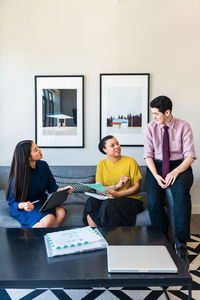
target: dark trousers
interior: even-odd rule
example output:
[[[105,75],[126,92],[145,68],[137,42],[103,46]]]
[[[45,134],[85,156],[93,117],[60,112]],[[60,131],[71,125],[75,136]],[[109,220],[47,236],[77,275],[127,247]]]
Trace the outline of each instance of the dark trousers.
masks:
[[[190,190],[193,183],[193,174],[192,169],[190,166],[187,170],[179,174],[175,181],[173,185],[170,185],[170,189],[173,197],[173,210],[174,218],[175,236],[178,241],[183,243],[190,239],[190,230],[191,208],[191,201]],[[166,214],[164,208],[164,203],[165,195],[166,191],[159,186],[156,180],[149,169],[147,168],[146,180],[147,188],[148,204],[148,208],[152,224],[152,226],[159,227],[167,236],[168,230],[168,223]],[[162,176],[162,161],[154,161],[158,174]],[[170,171],[176,168],[182,161],[170,161]]]
[[[87,215],[89,215],[96,224],[98,226],[108,227],[123,226],[134,226],[136,221],[136,215],[143,210],[143,205],[142,201],[132,198],[117,198],[105,200],[102,201],[92,197],[88,197],[83,214],[83,221],[86,226],[88,225],[87,220]]]

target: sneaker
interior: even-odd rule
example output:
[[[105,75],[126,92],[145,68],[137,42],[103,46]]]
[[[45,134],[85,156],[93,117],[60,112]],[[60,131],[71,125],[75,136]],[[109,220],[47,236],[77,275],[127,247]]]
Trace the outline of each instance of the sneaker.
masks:
[[[176,246],[176,252],[179,258],[184,262],[188,269],[189,269],[189,265],[190,263],[187,250],[186,245],[182,243],[179,244],[181,245]]]

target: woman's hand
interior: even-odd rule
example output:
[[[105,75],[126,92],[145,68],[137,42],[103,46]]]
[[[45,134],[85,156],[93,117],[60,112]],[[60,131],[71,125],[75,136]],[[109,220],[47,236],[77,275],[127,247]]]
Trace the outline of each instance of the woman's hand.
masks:
[[[130,177],[122,176],[124,177],[121,177],[119,182],[116,186],[118,187],[116,188],[120,188],[124,186],[130,181]]]
[[[108,188],[107,192],[106,190],[105,193],[106,196],[117,197],[118,193],[114,188]]]
[[[34,210],[34,205],[30,203],[32,202],[28,201],[26,202],[20,202],[18,206],[18,209],[24,209],[26,211],[30,211]]]
[[[115,191],[118,189],[125,186],[130,181],[130,177],[123,176],[122,178],[121,176],[119,183],[114,185],[114,186],[109,187],[111,188],[107,187],[107,191],[105,191],[105,195],[107,196],[118,197],[118,193],[120,192]]]
[[[65,189],[69,189],[68,192],[68,194],[72,194],[74,190],[75,189],[71,186],[66,186],[62,188],[60,188],[56,191],[60,191]]]

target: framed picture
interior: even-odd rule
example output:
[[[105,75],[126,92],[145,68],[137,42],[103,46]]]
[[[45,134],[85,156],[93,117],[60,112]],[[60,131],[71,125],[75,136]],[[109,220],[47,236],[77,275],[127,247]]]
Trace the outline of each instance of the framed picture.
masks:
[[[84,148],[84,75],[64,75],[62,76],[35,76],[35,128],[36,142],[40,148]]]
[[[145,127],[149,120],[149,89],[150,73],[142,73],[140,74],[132,73],[130,74],[100,74],[100,139],[108,135],[113,135],[120,142],[121,146],[144,146],[144,137]]]

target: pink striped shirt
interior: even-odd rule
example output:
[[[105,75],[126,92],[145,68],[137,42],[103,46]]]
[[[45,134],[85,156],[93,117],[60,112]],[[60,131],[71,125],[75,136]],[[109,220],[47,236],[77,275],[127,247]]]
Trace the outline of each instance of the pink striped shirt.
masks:
[[[183,160],[188,157],[196,158],[195,152],[194,145],[192,130],[190,126],[186,121],[174,117],[167,125],[169,127],[168,131],[169,135],[170,159],[171,160]],[[163,128],[166,124],[157,124],[154,120],[147,125],[145,137],[144,148],[144,158],[150,157],[156,160],[162,160],[162,142],[164,130]]]

